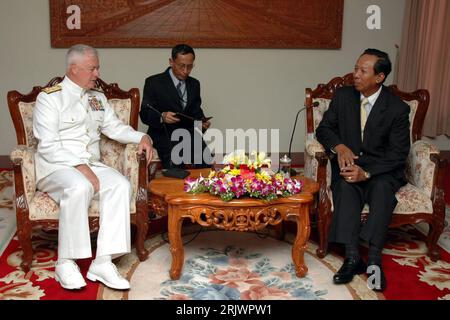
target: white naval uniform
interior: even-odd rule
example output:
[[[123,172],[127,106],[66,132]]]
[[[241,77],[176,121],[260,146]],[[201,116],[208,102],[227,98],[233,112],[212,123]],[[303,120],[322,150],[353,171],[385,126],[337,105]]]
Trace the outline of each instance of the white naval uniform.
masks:
[[[88,209],[94,194],[93,186],[85,176],[74,167],[81,164],[87,164],[99,178],[100,190],[95,196],[99,198],[100,224],[97,242],[97,256],[122,254],[130,251],[130,205],[131,187],[129,181],[117,171],[101,163],[99,145],[100,133],[122,143],[139,143],[144,134],[121,122],[116,116],[103,93],[92,90],[85,90],[74,83],[66,76],[60,84],[61,89],[50,93],[42,92],[38,95],[33,114],[33,133],[39,142],[35,156],[37,189],[49,194],[60,206],[58,252],[59,258],[74,259],[88,258],[92,256],[88,218]]]

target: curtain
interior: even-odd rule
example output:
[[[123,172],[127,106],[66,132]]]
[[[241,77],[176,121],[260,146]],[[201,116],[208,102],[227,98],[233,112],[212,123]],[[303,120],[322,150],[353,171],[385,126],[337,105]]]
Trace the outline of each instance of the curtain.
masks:
[[[395,81],[400,89],[404,91],[413,91],[419,89],[427,89],[430,93],[430,103],[424,125],[423,136],[435,137],[444,134],[450,137],[450,0],[406,0],[405,5],[405,13],[402,38],[399,54],[398,67]]]

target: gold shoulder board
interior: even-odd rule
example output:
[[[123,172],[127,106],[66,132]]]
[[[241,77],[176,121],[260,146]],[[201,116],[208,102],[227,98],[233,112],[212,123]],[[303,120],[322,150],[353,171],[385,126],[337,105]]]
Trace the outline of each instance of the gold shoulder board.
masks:
[[[43,88],[42,91],[48,94],[62,90],[62,87],[59,85],[55,85],[55,86]]]

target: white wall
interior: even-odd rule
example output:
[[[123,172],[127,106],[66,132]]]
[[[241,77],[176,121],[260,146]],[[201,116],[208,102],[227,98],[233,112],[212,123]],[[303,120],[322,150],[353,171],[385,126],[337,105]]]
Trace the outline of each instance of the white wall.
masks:
[[[317,83],[328,81],[331,77],[352,71],[355,60],[364,49],[372,47],[387,51],[395,64],[396,57],[395,44],[400,44],[401,32],[405,0],[345,0],[342,48],[338,50],[264,49],[197,49],[196,66],[191,75],[200,80],[202,85],[203,106],[206,114],[214,117],[213,126],[219,129],[234,128],[280,128],[280,150],[287,151],[295,112],[303,105],[305,87],[316,87]],[[44,84],[54,76],[63,74],[65,49],[54,49],[50,47],[49,0],[0,0],[0,71],[0,100],[2,104],[0,111],[0,154],[7,155],[16,144],[15,136],[6,102],[7,91],[16,89],[23,93],[30,91],[33,85]],[[149,75],[163,71],[167,67],[170,48],[115,49],[100,49],[101,61],[101,77],[108,82],[118,82],[123,89],[136,87],[142,90],[145,78]],[[366,28],[367,7],[373,4],[380,5],[382,12],[382,29],[371,31]],[[293,151],[304,151],[304,114],[299,120],[293,147]],[[146,127],[141,124],[139,128],[145,132]]]

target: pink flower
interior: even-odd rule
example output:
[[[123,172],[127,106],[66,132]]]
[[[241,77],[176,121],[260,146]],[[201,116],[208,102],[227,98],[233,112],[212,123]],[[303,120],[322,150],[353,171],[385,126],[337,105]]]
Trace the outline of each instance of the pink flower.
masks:
[[[272,272],[271,274],[275,276],[277,276],[286,281],[290,280],[291,278],[291,274],[287,272]]]
[[[190,300],[188,296],[183,294],[173,294],[168,297],[168,300]]]
[[[208,192],[211,194],[220,196],[222,200],[229,201],[234,198],[238,198],[246,196],[263,199],[270,201],[274,200],[281,196],[285,197],[300,193],[303,186],[302,182],[298,180],[286,178],[281,180],[279,176],[272,175],[270,179],[264,178],[265,179],[258,178],[254,169],[242,164],[239,169],[233,169],[238,172],[231,174],[220,171],[210,178],[205,178],[201,176],[197,179],[189,177],[185,180],[184,191],[195,194],[202,192]]]
[[[233,288],[237,288],[239,282],[262,285],[265,283],[260,280],[258,280],[259,274],[251,272],[246,268],[238,268],[230,267],[226,270],[220,270],[215,274],[209,275],[210,280],[211,278],[211,283],[218,284],[222,284]]]
[[[235,268],[243,267],[247,267],[247,259],[243,258],[235,258],[231,257],[230,256],[229,261],[230,266],[237,267]]]
[[[184,191],[187,192],[188,192],[192,191],[197,183],[197,179],[190,177],[189,177],[185,179],[184,184]]]
[[[266,285],[257,285],[249,287],[249,289],[241,293],[241,300],[275,300],[286,299],[290,297],[289,293],[283,290],[275,288],[269,287],[264,286]]]
[[[248,170],[241,170],[241,175],[242,179],[246,180],[250,180],[254,178],[255,176],[255,172]]]

